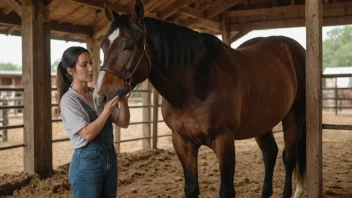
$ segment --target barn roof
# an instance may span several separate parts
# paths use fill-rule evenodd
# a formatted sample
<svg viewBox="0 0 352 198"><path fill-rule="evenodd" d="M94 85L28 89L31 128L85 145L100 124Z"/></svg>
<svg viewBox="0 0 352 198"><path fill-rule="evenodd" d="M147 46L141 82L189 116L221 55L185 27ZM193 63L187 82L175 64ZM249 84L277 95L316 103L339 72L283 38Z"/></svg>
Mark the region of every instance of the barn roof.
<svg viewBox="0 0 352 198"><path fill-rule="evenodd" d="M224 15L228 16L230 22L231 38L232 42L241 36L252 30L263 29L304 26L304 0L258 0L254 1L246 0L142 0L145 10L146 16L157 18L185 26L201 32L207 32L213 34L221 34L222 25L221 22ZM109 23L105 17L103 8L104 0L51 0L47 8L50 12L50 17L51 37L55 39L60 39L70 41L80 41L85 42L88 36L99 40L108 28ZM17 35L21 35L21 0L0 0L0 33ZM339 25L352 23L352 2L339 0L324 0L324 25ZM116 11L120 13L130 13L134 4L135 0L109 0L109 5Z"/></svg>

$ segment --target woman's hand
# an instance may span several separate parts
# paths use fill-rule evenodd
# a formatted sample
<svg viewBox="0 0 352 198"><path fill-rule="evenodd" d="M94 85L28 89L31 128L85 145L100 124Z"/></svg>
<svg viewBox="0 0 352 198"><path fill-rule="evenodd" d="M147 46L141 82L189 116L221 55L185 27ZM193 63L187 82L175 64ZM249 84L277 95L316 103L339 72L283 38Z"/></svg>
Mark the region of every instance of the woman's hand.
<svg viewBox="0 0 352 198"><path fill-rule="evenodd" d="M116 107L118 100L118 96L116 96L109 101L105 103L103 112L107 113L109 116Z"/></svg>

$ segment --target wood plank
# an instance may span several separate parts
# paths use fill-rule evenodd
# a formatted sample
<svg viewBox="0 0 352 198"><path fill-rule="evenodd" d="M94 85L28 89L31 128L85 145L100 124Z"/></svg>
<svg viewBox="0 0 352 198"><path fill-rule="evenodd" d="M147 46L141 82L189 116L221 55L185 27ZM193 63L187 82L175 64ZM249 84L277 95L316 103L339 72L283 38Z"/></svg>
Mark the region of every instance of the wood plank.
<svg viewBox="0 0 352 198"><path fill-rule="evenodd" d="M159 100L159 94L156 89L153 89L153 127L152 144L152 148L155 149L157 148L158 136L158 124Z"/></svg>
<svg viewBox="0 0 352 198"><path fill-rule="evenodd" d="M64 23L60 24L56 21L51 21L50 24L50 29L54 31L67 33L74 34L81 34L91 36L93 35L93 27L88 26L74 25L68 23Z"/></svg>
<svg viewBox="0 0 352 198"><path fill-rule="evenodd" d="M238 16L243 16L262 15L271 15L275 13L286 12L304 12L305 6L303 5L294 5L290 6L283 6L268 8L251 9L245 10L239 10L229 11L229 16L230 18ZM352 2L350 1L345 1L347 2L332 3L323 5L323 10L328 10L344 8L351 8L352 6Z"/></svg>
<svg viewBox="0 0 352 198"><path fill-rule="evenodd" d="M22 2L22 4L29 5L33 4L32 3L32 0L21 0Z"/></svg>
<svg viewBox="0 0 352 198"><path fill-rule="evenodd" d="M101 40L104 35L105 35L107 31L110 26L110 22L108 21L104 22L102 25L98 26L94 26L94 39Z"/></svg>
<svg viewBox="0 0 352 198"><path fill-rule="evenodd" d="M161 1L162 0L150 0L148 3L144 4L144 11L147 13L149 13L153 11L158 5Z"/></svg>
<svg viewBox="0 0 352 198"><path fill-rule="evenodd" d="M2 12L3 14L7 15L14 9L11 7L6 7Z"/></svg>
<svg viewBox="0 0 352 198"><path fill-rule="evenodd" d="M86 5L93 8L98 9L104 9L104 1L98 0L69 0L71 1L80 4ZM129 13L131 12L131 8L117 3L113 3L109 2L109 6L114 10L120 14L124 14Z"/></svg>
<svg viewBox="0 0 352 198"><path fill-rule="evenodd" d="M100 42L92 37L88 37L87 40L87 47L90 53L93 64L93 82L89 83L90 88L91 87L95 87L100 71L100 64L101 66L100 59Z"/></svg>
<svg viewBox="0 0 352 198"><path fill-rule="evenodd" d="M322 81L321 75L322 73L322 26L323 22L322 17L322 0L311 0L306 2L305 14L306 18L306 33L307 37L306 54L306 92L307 134L307 141L306 145L307 149L307 189L308 197L313 198L319 198L323 196L322 193Z"/></svg>
<svg viewBox="0 0 352 198"><path fill-rule="evenodd" d="M65 4L66 4L66 0L62 0L60 3L55 6L52 6L51 10L49 7L50 13L49 11L49 15L51 15L58 9Z"/></svg>
<svg viewBox="0 0 352 198"><path fill-rule="evenodd" d="M30 4L22 3L22 58L22 81L24 89L24 138L24 171L31 174L36 173L40 175L45 176L52 172L52 137L51 104L51 82L50 59L50 41L49 14L45 10L45 6L42 1L36 1Z"/></svg>
<svg viewBox="0 0 352 198"><path fill-rule="evenodd" d="M198 18L205 18L205 13L203 11L188 7L185 7L181 9L180 10L179 12L185 15Z"/></svg>
<svg viewBox="0 0 352 198"><path fill-rule="evenodd" d="M297 19L290 19L282 20L268 21L256 22L242 23L230 24L230 27L231 31L243 31L258 30L267 29L284 28L297 27L301 27L305 26L305 22L304 18L301 18ZM347 16L343 17L333 17L323 18L323 26L330 26L341 25L352 24L352 16Z"/></svg>
<svg viewBox="0 0 352 198"><path fill-rule="evenodd" d="M206 18L211 18L219 14L236 5L244 1L242 0L217 0L214 5L209 9L205 11L206 15Z"/></svg>
<svg viewBox="0 0 352 198"><path fill-rule="evenodd" d="M151 122L150 124L151 118L151 108L149 107L147 108L143 108L143 120L141 121L146 121L150 122L148 123L143 124L142 133L142 137L151 137ZM142 84L141 88L144 90L148 90L148 92L143 92L142 95L142 105L149 105L151 104L150 97L150 87L151 87L148 80L145 80ZM142 142L142 149L147 149L151 148L151 143L150 138L146 139L143 139Z"/></svg>
<svg viewBox="0 0 352 198"><path fill-rule="evenodd" d="M189 22L183 25L186 26L190 28L198 27L209 30L214 34L221 34L221 24L217 22L207 19L201 18L198 18L194 19L190 19L187 21Z"/></svg>
<svg viewBox="0 0 352 198"><path fill-rule="evenodd" d="M163 20L167 19L170 16L177 12L182 8L187 6L188 5L193 3L198 0L179 0L171 4L163 10L157 14L157 17Z"/></svg>
<svg viewBox="0 0 352 198"><path fill-rule="evenodd" d="M77 12L81 12L80 11L85 8L85 5L80 5L78 6L66 15L67 16L62 17L60 21L59 20L59 24L63 23L65 20L73 14Z"/></svg>
<svg viewBox="0 0 352 198"><path fill-rule="evenodd" d="M8 5L14 10L15 10L16 13L20 16L22 16L22 10L20 5L14 0L7 0Z"/></svg>
<svg viewBox="0 0 352 198"><path fill-rule="evenodd" d="M242 31L240 32L239 32L236 34L232 36L231 35L230 41L231 43L235 42L235 41L249 33L251 31Z"/></svg>
<svg viewBox="0 0 352 198"><path fill-rule="evenodd" d="M68 33L73 34L81 34L91 36L93 33L93 28L89 26L74 25L66 23L59 24L57 21L51 21L50 24L50 29L53 31ZM10 26L17 25L21 26L21 19L17 14L11 13L7 15L3 14L0 9L0 23Z"/></svg>
<svg viewBox="0 0 352 198"><path fill-rule="evenodd" d="M231 46L230 38L230 34L229 19L227 13L228 12L224 12L222 15L222 40L226 45Z"/></svg>
<svg viewBox="0 0 352 198"><path fill-rule="evenodd" d="M12 27L10 27L7 31L7 35L11 35L16 29L18 27L14 26Z"/></svg>

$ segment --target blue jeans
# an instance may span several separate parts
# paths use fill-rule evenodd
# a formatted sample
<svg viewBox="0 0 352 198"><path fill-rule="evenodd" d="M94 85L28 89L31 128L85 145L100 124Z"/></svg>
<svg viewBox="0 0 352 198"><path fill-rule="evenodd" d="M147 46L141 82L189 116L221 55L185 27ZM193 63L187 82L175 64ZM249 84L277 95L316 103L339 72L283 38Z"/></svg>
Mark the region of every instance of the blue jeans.
<svg viewBox="0 0 352 198"><path fill-rule="evenodd" d="M118 177L117 164L117 156L116 152L114 148L107 149L91 148L88 147L86 148L75 149L71 162L69 172L69 181L72 187L73 198L97 198L101 197L108 198L116 198L117 190L117 181Z"/></svg>

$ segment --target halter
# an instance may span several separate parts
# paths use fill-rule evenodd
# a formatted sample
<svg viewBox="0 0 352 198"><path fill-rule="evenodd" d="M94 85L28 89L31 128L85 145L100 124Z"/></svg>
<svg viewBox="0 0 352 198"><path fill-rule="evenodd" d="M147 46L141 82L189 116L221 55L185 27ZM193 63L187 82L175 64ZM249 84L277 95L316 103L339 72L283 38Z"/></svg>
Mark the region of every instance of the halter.
<svg viewBox="0 0 352 198"><path fill-rule="evenodd" d="M135 29L142 33L143 37L143 50L137 62L134 66L132 70L128 75L124 74L121 72L111 68L105 65L100 68L100 71L105 71L111 73L124 81L124 84L116 91L116 95L120 96L118 97L121 98L124 94L128 97L130 96L132 90L131 86L132 78L135 73L139 67L142 60L145 56L148 60L148 64L150 69L151 69L150 59L147 55L146 39L147 33L145 24L144 26L144 30L141 28L130 18L130 26ZM127 85L129 88L129 90L127 94L125 94L124 87Z"/></svg>

